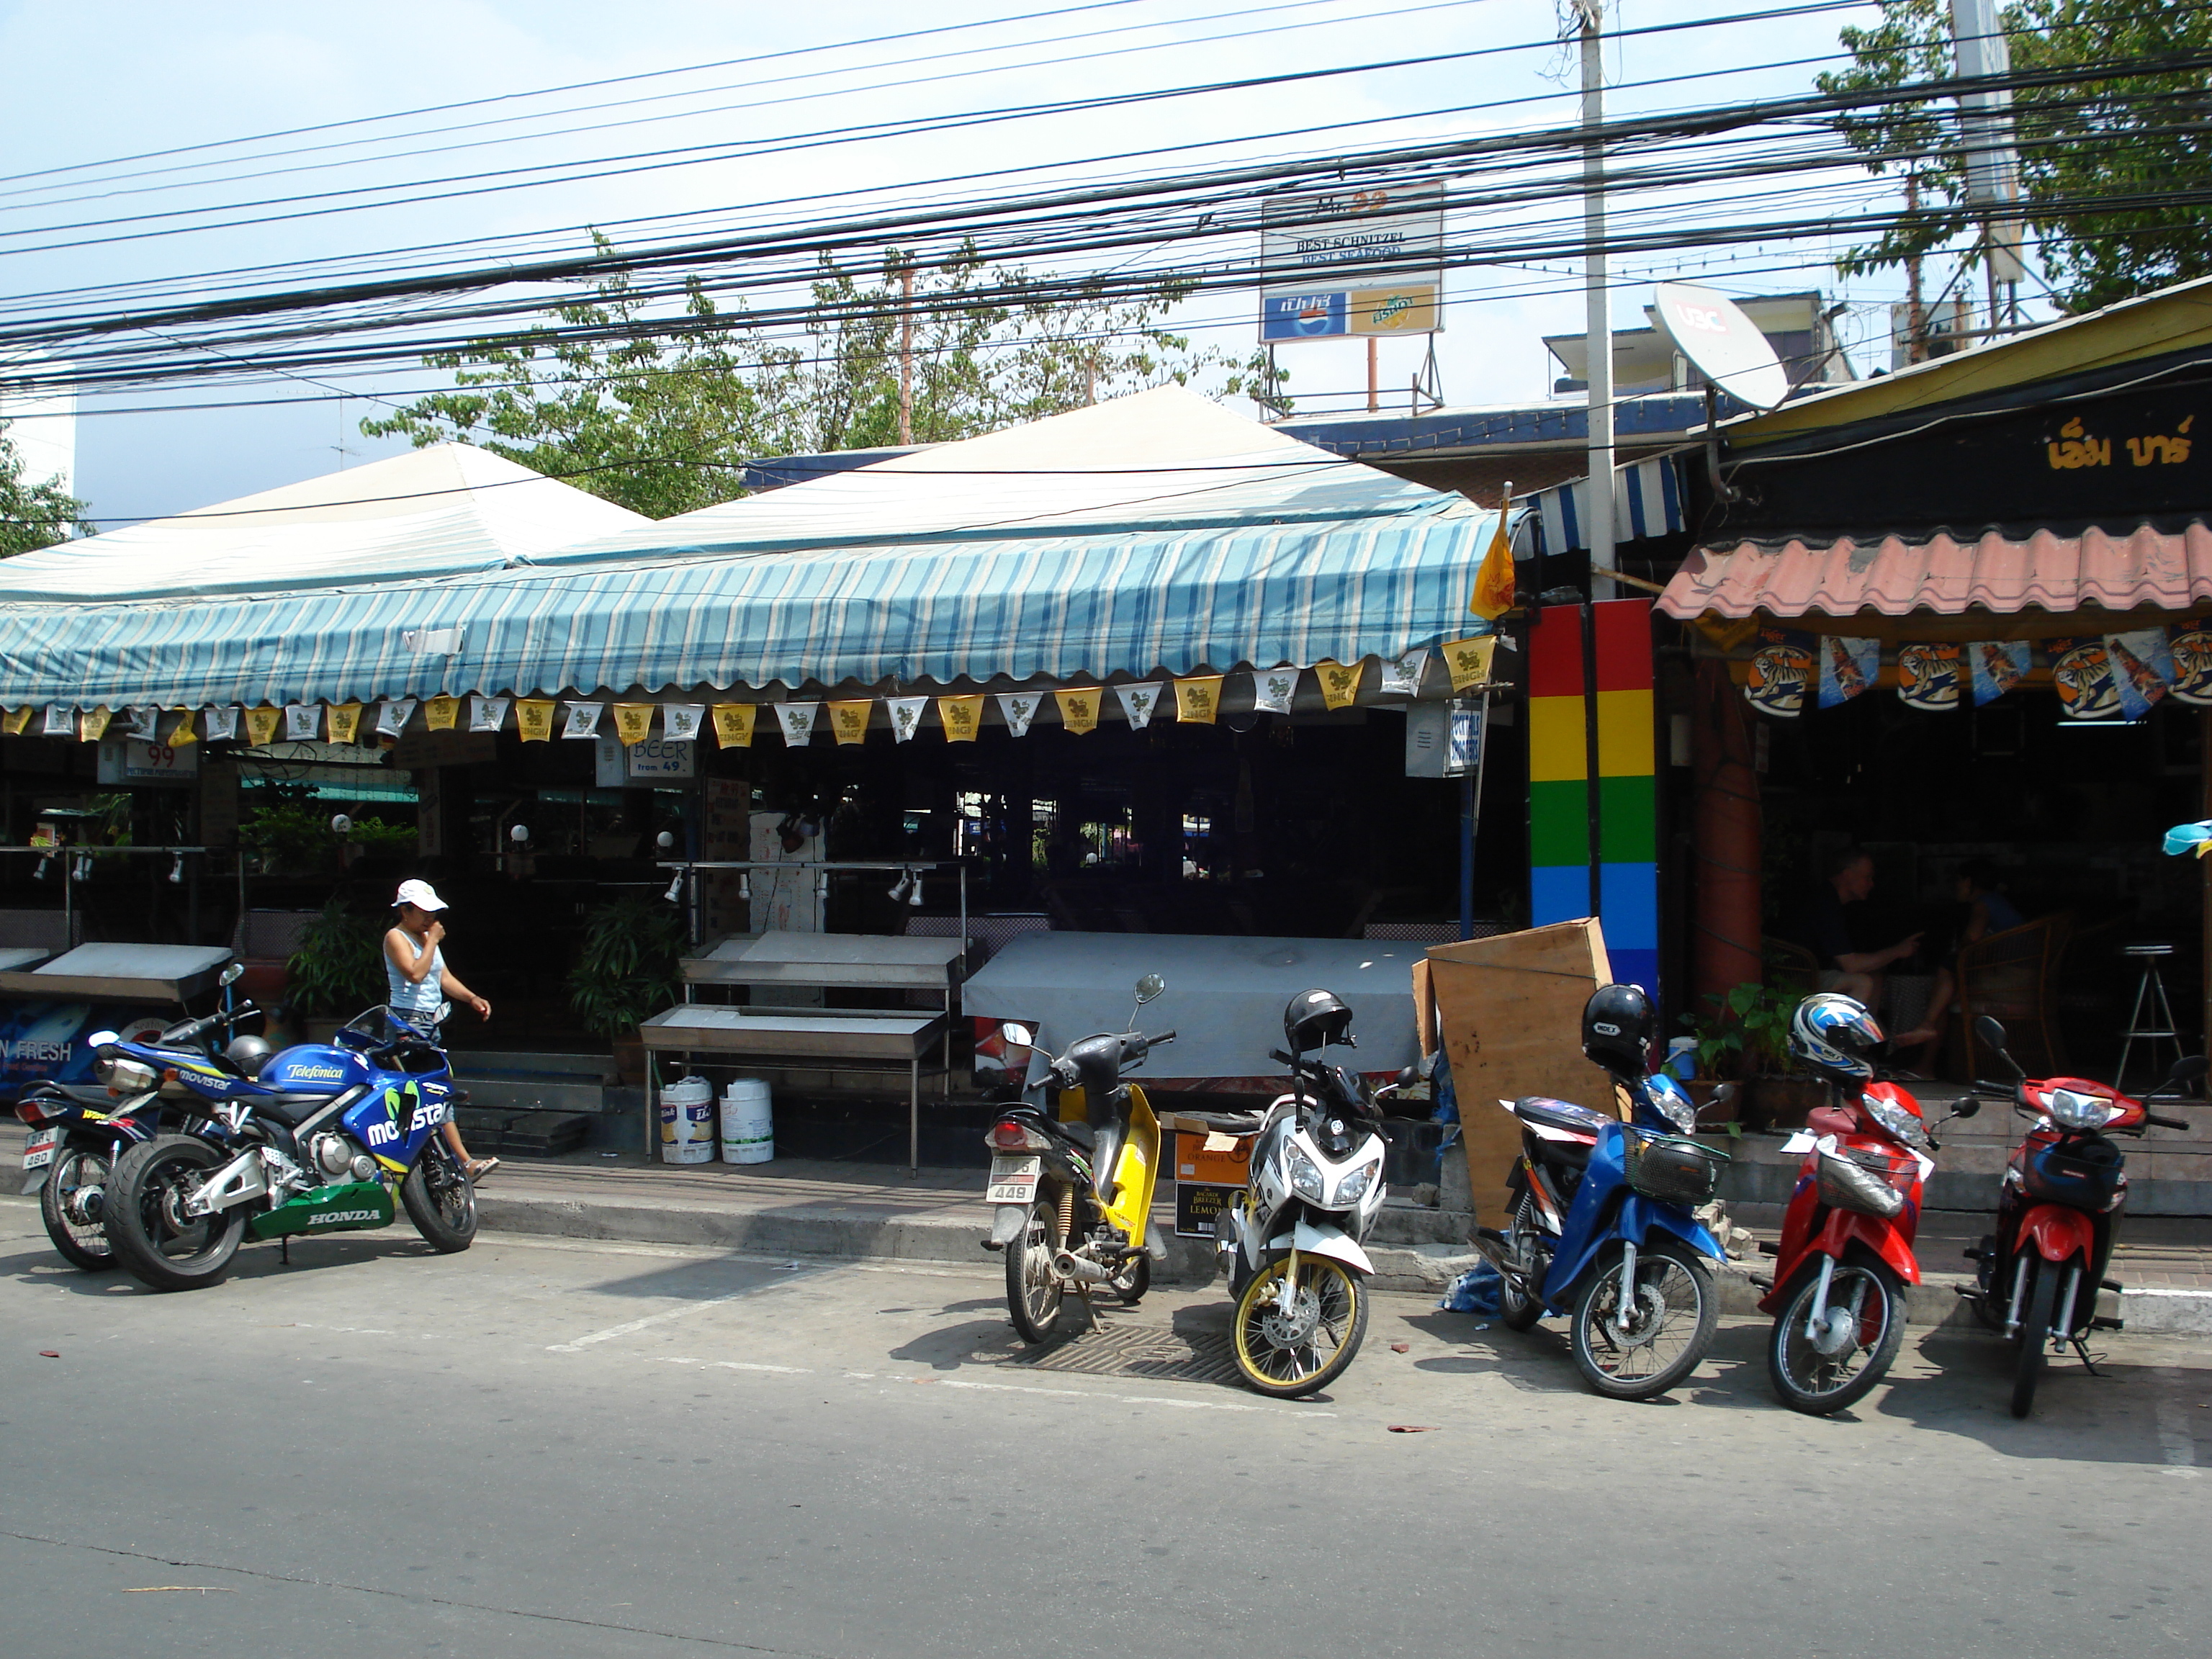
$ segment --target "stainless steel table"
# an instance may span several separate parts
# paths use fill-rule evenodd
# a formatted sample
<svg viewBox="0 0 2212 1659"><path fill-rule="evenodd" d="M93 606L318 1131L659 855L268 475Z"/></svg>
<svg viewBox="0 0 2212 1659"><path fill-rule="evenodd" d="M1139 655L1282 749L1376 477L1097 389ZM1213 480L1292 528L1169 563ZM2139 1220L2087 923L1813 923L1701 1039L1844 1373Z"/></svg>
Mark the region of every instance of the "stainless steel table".
<svg viewBox="0 0 2212 1659"><path fill-rule="evenodd" d="M83 945L35 969L0 971L0 994L118 1001L183 1002L215 987L221 970L231 960L231 951L222 946L190 946L116 942Z"/></svg>

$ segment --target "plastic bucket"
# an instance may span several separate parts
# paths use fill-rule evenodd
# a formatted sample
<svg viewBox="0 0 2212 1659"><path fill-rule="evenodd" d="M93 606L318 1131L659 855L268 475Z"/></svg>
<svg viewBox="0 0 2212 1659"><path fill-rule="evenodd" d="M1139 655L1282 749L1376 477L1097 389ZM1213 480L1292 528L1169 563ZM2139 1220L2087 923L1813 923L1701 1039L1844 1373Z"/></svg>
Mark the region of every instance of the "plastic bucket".
<svg viewBox="0 0 2212 1659"><path fill-rule="evenodd" d="M711 1083L702 1078L692 1077L663 1086L657 1108L663 1161L675 1164L693 1164L711 1162L714 1157L714 1098Z"/></svg>
<svg viewBox="0 0 2212 1659"><path fill-rule="evenodd" d="M772 1160L774 1154L773 1127L769 1086L764 1079L740 1078L731 1082L720 1103L720 1128L722 1158L729 1164L757 1164Z"/></svg>

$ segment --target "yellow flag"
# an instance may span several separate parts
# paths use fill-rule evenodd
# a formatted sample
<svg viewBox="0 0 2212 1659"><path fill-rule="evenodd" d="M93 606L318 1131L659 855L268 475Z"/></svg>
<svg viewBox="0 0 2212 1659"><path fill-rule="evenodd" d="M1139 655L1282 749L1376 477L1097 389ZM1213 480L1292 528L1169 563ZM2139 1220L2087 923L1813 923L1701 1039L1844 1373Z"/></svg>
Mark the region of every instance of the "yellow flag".
<svg viewBox="0 0 2212 1659"><path fill-rule="evenodd" d="M541 742L550 740L556 702L554 699L519 698L515 702L516 718L520 740L526 742Z"/></svg>
<svg viewBox="0 0 2212 1659"><path fill-rule="evenodd" d="M0 721L0 730L3 730L8 736L21 736L36 710L33 707L27 706L7 712L4 721Z"/></svg>
<svg viewBox="0 0 2212 1659"><path fill-rule="evenodd" d="M1494 635L1466 639L1442 647L1454 691L1489 682L1497 641Z"/></svg>
<svg viewBox="0 0 2212 1659"><path fill-rule="evenodd" d="M938 699L939 711L948 742L975 741L981 724L983 697L980 693L964 696L944 696Z"/></svg>
<svg viewBox="0 0 2212 1659"><path fill-rule="evenodd" d="M327 737L330 743L352 744L357 741L358 730L363 705L357 701L329 706L327 715Z"/></svg>
<svg viewBox="0 0 2212 1659"><path fill-rule="evenodd" d="M832 700L828 702L836 741L840 744L860 744L865 741L872 708L872 699Z"/></svg>
<svg viewBox="0 0 2212 1659"><path fill-rule="evenodd" d="M719 747L750 747L758 707L751 703L714 704L712 714Z"/></svg>
<svg viewBox="0 0 2212 1659"><path fill-rule="evenodd" d="M1508 520L1511 507L1509 484L1495 533L1476 574L1468 607L1472 614L1491 622L1514 606L1516 597L1513 562Z"/></svg>
<svg viewBox="0 0 2212 1659"><path fill-rule="evenodd" d="M1314 671L1319 682L1326 708L1332 710L1350 706L1355 701L1364 672L1364 659L1349 665L1326 659L1316 665Z"/></svg>
<svg viewBox="0 0 2212 1659"><path fill-rule="evenodd" d="M630 746L649 737L657 705L650 703L617 703L613 706L617 735L624 746Z"/></svg>
<svg viewBox="0 0 2212 1659"><path fill-rule="evenodd" d="M112 718L112 711L104 706L84 710L80 714L79 740L85 742L97 742L104 737Z"/></svg>
<svg viewBox="0 0 2212 1659"><path fill-rule="evenodd" d="M1214 724L1224 676L1214 675L1175 680L1178 722Z"/></svg>
<svg viewBox="0 0 2212 1659"><path fill-rule="evenodd" d="M274 740L283 712L275 707L263 706L246 709L245 716L250 747L264 747Z"/></svg>
<svg viewBox="0 0 2212 1659"><path fill-rule="evenodd" d="M168 739L171 746L181 746L198 742L199 738L194 726L195 711L189 707L179 711L179 720Z"/></svg>
<svg viewBox="0 0 2212 1659"><path fill-rule="evenodd" d="M454 729L460 700L455 696L438 696L425 700L422 705L427 731L449 731Z"/></svg>
<svg viewBox="0 0 2212 1659"><path fill-rule="evenodd" d="M1057 690L1054 694L1064 726L1070 733L1083 734L1095 730L1099 717L1102 690L1096 686Z"/></svg>

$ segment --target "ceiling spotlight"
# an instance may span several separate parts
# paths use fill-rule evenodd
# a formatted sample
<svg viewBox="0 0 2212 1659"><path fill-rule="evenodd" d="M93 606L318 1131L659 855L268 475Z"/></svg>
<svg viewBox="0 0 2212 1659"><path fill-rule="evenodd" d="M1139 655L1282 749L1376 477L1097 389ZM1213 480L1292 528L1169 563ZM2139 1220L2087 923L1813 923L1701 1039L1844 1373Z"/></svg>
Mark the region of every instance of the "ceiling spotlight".
<svg viewBox="0 0 2212 1659"><path fill-rule="evenodd" d="M909 868L902 871L896 883L889 891L889 897L892 902L896 903L905 900L915 884L915 874Z"/></svg>
<svg viewBox="0 0 2212 1659"><path fill-rule="evenodd" d="M678 902L681 898L686 874L685 871L679 869L673 875L667 889L663 896L665 901L672 903Z"/></svg>
<svg viewBox="0 0 2212 1659"><path fill-rule="evenodd" d="M518 847L526 844L530 838L530 832L526 825L518 823L511 827L508 832L510 841Z"/></svg>
<svg viewBox="0 0 2212 1659"><path fill-rule="evenodd" d="M185 866L184 862L184 856L180 852L173 855L172 869L167 878L172 884L181 884L184 879Z"/></svg>

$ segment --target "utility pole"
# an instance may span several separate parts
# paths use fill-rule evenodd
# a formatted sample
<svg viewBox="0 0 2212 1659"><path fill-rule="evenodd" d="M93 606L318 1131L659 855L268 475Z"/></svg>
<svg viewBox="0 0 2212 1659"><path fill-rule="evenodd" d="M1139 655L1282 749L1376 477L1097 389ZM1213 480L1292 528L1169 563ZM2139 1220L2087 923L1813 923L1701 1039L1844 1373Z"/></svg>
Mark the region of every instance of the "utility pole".
<svg viewBox="0 0 2212 1659"><path fill-rule="evenodd" d="M900 270L902 300L900 324L900 386L898 412L898 442L902 446L913 445L913 341L914 320L912 303L915 275L911 262L902 266Z"/></svg>
<svg viewBox="0 0 2212 1659"><path fill-rule="evenodd" d="M1983 222L1984 264L1990 315L1988 336L1991 339L2017 310L2018 284L2026 273L2020 257L2023 234L2019 216L2020 187L2009 90L2001 89L1964 94L1960 98L1960 133L1968 199L1980 210ZM1960 78L2002 77L2010 70L2008 44L1996 0L1949 0L1956 72Z"/></svg>
<svg viewBox="0 0 2212 1659"><path fill-rule="evenodd" d="M1588 522L1582 526L1592 567L1613 568L1613 505L1614 431L1613 362L1606 235L1604 150L1598 135L1604 119L1601 44L1604 0L1573 0L1579 27L1583 125L1587 135L1583 156L1585 236L1586 360L1588 393ZM1593 599L1615 597L1615 583L1593 575L1589 590Z"/></svg>
<svg viewBox="0 0 2212 1659"><path fill-rule="evenodd" d="M1379 411L1379 383L1377 342L1375 336L1366 336L1367 406L1369 412Z"/></svg>

